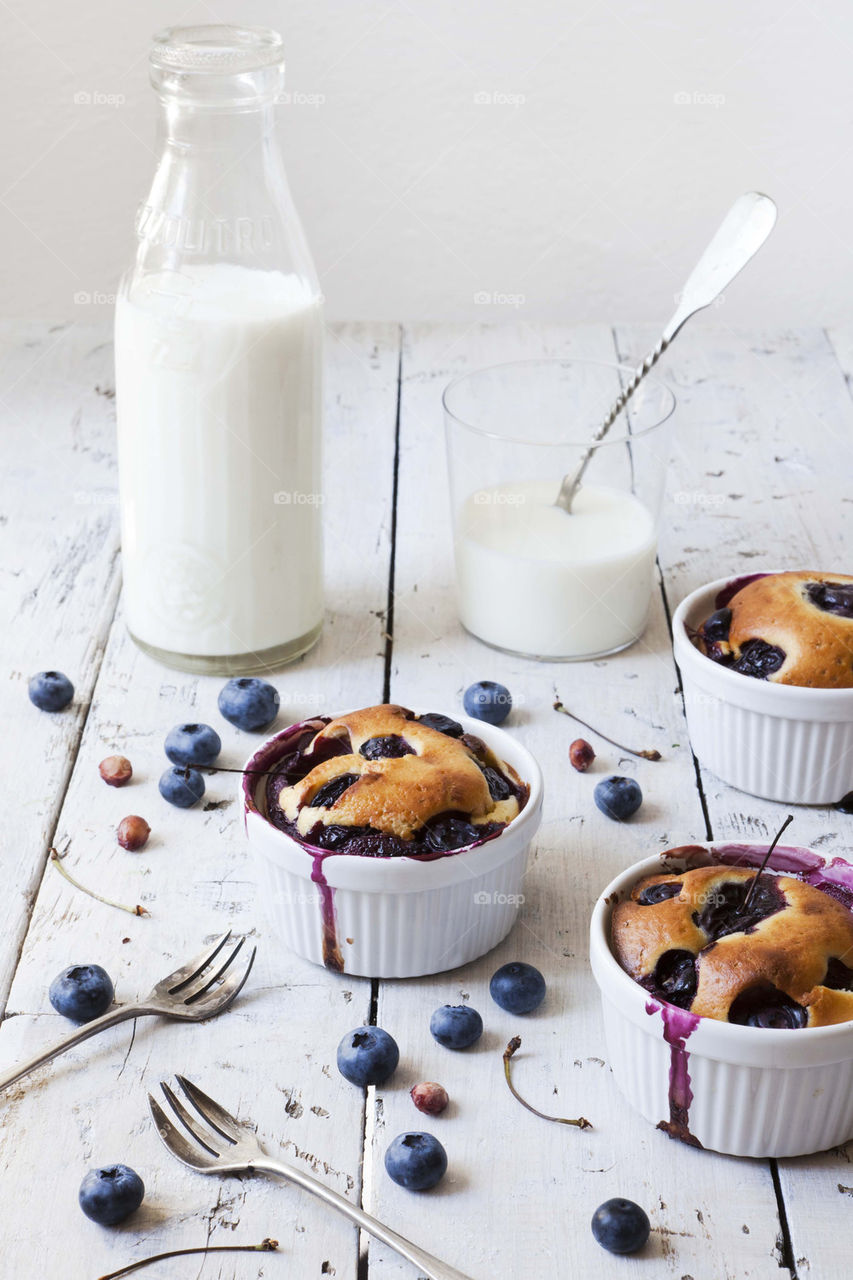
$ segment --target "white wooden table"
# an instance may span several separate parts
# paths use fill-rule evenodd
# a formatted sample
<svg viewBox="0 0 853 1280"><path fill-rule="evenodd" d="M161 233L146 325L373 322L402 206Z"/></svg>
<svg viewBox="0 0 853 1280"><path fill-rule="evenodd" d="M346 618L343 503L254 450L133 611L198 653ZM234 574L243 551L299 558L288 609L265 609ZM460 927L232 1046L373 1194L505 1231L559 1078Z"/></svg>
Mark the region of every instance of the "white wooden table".
<svg viewBox="0 0 853 1280"><path fill-rule="evenodd" d="M141 1274L165 1277L414 1280L414 1270L376 1243L360 1261L357 1232L297 1191L259 1181L219 1182L184 1171L162 1148L147 1115L145 1091L182 1069L228 1106L255 1119L267 1144L480 1280L615 1276L704 1280L849 1276L853 1147L798 1161L738 1161L673 1143L627 1109L610 1078L585 934L594 896L620 868L655 850L706 836L768 838L786 810L735 792L696 768L688 743L666 619L686 591L723 573L772 566L850 569L852 414L846 375L853 371L853 330L737 334L699 322L677 342L664 367L678 398L678 428L661 549L662 586L645 639L624 655L590 664L539 665L498 655L462 634L454 614L440 407L442 385L465 368L541 354L633 358L656 336L636 328L340 326L329 332L327 419L328 620L321 643L304 661L278 674L283 723L305 713L390 699L453 713L468 682L489 677L509 685L517 705L508 727L534 750L546 773L546 814L532 853L521 919L507 942L480 963L430 980L376 983L329 974L297 960L263 930L232 775L210 778L204 811L178 812L157 795L164 733L180 720L209 720L223 733L223 764L240 765L254 740L223 723L215 708L220 681L165 671L133 648L122 623L113 440L112 355L106 330L74 325L4 325L0 370L3 458L0 504L2 639L6 655L2 698L3 892L0 896L0 1071L53 1040L66 1025L48 1005L48 981L68 963L101 962L115 978L118 1000L131 999L226 926L258 938L259 962L240 1002L220 1020L196 1027L151 1021L120 1027L50 1065L0 1098L0 1194L3 1206L0 1275L86 1280L159 1249L279 1239L278 1255L221 1254L166 1263ZM635 773L647 799L635 821L613 825L593 807L594 774L576 775L566 760L575 727L551 709L555 688L569 705L619 738L663 749L663 763L635 761L597 741L596 772ZM399 1040L403 1061L390 1086L363 1097L336 1073L333 1054L341 1034L373 1016ZM87 1167L119 1160L135 1166L148 1186L144 1208L121 1228L107 1232L83 1218L76 1188ZM437 1132L449 1152L450 1173L433 1194L412 1196L387 1180L381 1157L396 1132L421 1125ZM641 1256L617 1261L593 1243L588 1220L599 1202L623 1194L648 1208L653 1236ZM487 996L489 974L511 957L535 962L550 981L546 1005L523 1023L500 1012ZM434 1006L463 998L481 1010L488 1029L475 1051L453 1055L434 1044L426 1026ZM596 1127L585 1134L542 1122L522 1110L503 1086L501 1049L516 1030L524 1039L515 1070L522 1089L547 1110L588 1116ZM848 849L853 820L830 811L798 809L795 839L830 854ZM35 711L25 696L29 673L60 667L77 685L73 708L55 717ZM149 909L149 919L127 916L76 891L47 864L49 846L69 844L68 869L106 895ZM414 1112L407 1090L420 1078L443 1081L454 1101L449 1114L431 1123ZM115 823L129 811L148 818L154 833L142 854L128 855L114 842ZM117 750L133 760L134 784L117 791L99 781L98 760Z"/></svg>

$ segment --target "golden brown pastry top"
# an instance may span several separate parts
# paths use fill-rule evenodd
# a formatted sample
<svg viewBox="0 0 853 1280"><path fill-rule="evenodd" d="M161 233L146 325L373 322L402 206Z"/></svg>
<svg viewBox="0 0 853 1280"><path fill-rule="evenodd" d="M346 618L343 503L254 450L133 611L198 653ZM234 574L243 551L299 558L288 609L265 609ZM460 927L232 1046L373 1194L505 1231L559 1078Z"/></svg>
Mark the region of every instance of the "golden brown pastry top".
<svg viewBox="0 0 853 1280"><path fill-rule="evenodd" d="M703 627L698 628L697 644L710 658L776 683L817 688L853 688L853 577L845 574L798 571L770 574L748 583L735 593L728 603L731 619L727 637L720 642L706 642ZM768 675L750 669L750 646L757 642L782 652L781 661Z"/></svg>
<svg viewBox="0 0 853 1280"><path fill-rule="evenodd" d="M452 811L466 815L473 824L507 823L518 814L526 798L524 786L510 766L499 760L481 740L465 735L455 738L419 722L407 708L385 703L333 719L320 730L305 756L306 764L322 740L339 738L349 742L350 751L320 762L300 780L278 792L278 804L286 819L295 824L299 834L306 837L316 824L375 829L408 840L432 818ZM401 738L412 753L384 758L365 758L360 749L371 739ZM312 806L312 800L324 785L344 775L356 775L350 785L330 805ZM484 767L499 771L519 793L500 799L493 799Z"/></svg>
<svg viewBox="0 0 853 1280"><path fill-rule="evenodd" d="M612 923L612 945L622 967L647 990L700 1016L758 1026L781 1025L773 1021L749 1021L750 1010L773 1008L789 1001L788 1026L821 1026L853 1019L853 915L841 902L796 877L763 874L747 916L732 909L743 900L756 873L754 869L715 865L676 874L662 873L645 877L634 886L630 898L615 905ZM680 886L677 895L645 905L642 899L653 886Z"/></svg>

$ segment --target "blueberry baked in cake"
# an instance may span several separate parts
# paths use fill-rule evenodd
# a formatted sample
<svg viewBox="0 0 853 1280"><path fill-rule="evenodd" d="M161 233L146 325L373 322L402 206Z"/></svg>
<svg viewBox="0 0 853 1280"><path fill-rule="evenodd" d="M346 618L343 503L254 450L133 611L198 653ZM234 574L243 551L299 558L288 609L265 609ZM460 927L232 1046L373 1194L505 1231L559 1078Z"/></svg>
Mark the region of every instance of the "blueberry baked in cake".
<svg viewBox="0 0 853 1280"><path fill-rule="evenodd" d="M700 1016L754 1027L794 1029L829 1025L853 1020L853 914L842 901L796 877L764 873L757 877L753 869L714 865L675 874L653 874L638 881L629 898L614 907L611 937L615 955L626 972L653 996Z"/></svg>
<svg viewBox="0 0 853 1280"><path fill-rule="evenodd" d="M335 718L319 717L306 722L288 752L268 779L266 789L267 817L275 826L307 846L327 851L376 857L433 856L480 843L499 834L524 808L530 788L477 736L466 733L458 722L435 712L418 716L404 707L384 703Z"/></svg>
<svg viewBox="0 0 853 1280"><path fill-rule="evenodd" d="M778 683L816 688L853 688L853 576L801 571L760 575L717 597L717 609L699 626L693 640L707 657L741 674Z"/></svg>

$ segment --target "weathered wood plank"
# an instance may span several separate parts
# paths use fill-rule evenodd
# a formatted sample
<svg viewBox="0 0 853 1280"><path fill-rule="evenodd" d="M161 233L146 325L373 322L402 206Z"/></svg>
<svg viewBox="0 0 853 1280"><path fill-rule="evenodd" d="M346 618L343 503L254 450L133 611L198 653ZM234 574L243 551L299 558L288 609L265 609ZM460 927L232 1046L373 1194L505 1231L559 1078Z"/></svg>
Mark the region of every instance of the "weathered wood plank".
<svg viewBox="0 0 853 1280"><path fill-rule="evenodd" d="M0 622L7 652L6 677L0 689L0 769L6 786L3 839L5 891L0 899L0 1009L2 1013L32 903L73 764L116 602L119 578L117 567L118 533L113 450L112 352L103 326L4 322L0 327L0 421L4 443L0 483ZM77 692L69 709L53 716L38 712L27 700L27 679L36 671L58 666L68 674Z"/></svg>
<svg viewBox="0 0 853 1280"><path fill-rule="evenodd" d="M622 867L652 851L705 834L680 704L664 612L658 599L646 637L624 655L590 664L535 664L494 652L462 633L455 615L439 395L448 378L466 369L524 356L572 354L614 359L613 335L605 328L570 330L553 328L438 330L419 326L409 333L404 349L392 696L450 712L460 708L463 688L474 679L498 679L512 690L517 706L507 727L535 752L546 774L546 817L533 849L520 922L503 946L466 970L412 983L383 983L378 1021L400 1039L404 1065L377 1100L370 1186L377 1210L430 1241L471 1276L577 1275L591 1278L612 1276L614 1262L592 1239L588 1223L595 1206L611 1195L624 1194L647 1206L653 1225L652 1241L640 1257L619 1261L625 1275L777 1278L777 1205L768 1167L695 1151L670 1141L629 1111L609 1077L597 995L587 962L588 912L603 885ZM439 1136L449 1152L450 1173L437 1193L415 1197L390 1184L382 1166L383 1151L396 1133L425 1127ZM634 761L595 739L599 757L590 773L580 776L567 765L567 745L580 732L550 708L555 685L568 705L624 742L661 747L666 760L658 764ZM488 996L488 978L500 962L523 957L543 969L550 992L542 1011L525 1020L498 1011ZM482 1041L468 1053L453 1055L431 1042L428 1018L438 1004L466 999L483 1014L487 1029ZM616 827L595 809L591 793L599 776L614 772L635 774L645 791L645 805L634 822ZM502 1079L501 1049L516 1031L524 1042L515 1068L522 1090L545 1110L591 1118L595 1130L584 1134L535 1119L509 1097ZM407 1088L422 1077L444 1082L455 1102L451 1114L431 1122L413 1109ZM412 1274L387 1251L372 1245L370 1272L378 1280Z"/></svg>
<svg viewBox="0 0 853 1280"><path fill-rule="evenodd" d="M226 927L259 940L257 968L237 1006L214 1022L198 1027L140 1022L135 1032L124 1026L42 1070L33 1087L19 1086L5 1105L0 1187L18 1211L4 1236L4 1264L11 1274L55 1274L85 1280L142 1253L212 1241L279 1237L292 1274L354 1280L357 1269L357 1232L302 1194L270 1183L205 1180L180 1167L161 1147L146 1113L145 1093L173 1071L185 1071L225 1104L257 1120L270 1146L356 1200L359 1194L364 1101L333 1067L340 1035L367 1019L370 982L335 977L298 960L280 945L264 919L244 838L236 777L222 772L210 778L204 808L187 812L168 807L157 792L165 734L174 723L197 718L215 724L223 739L222 764L238 768L259 740L224 723L215 708L221 681L168 672L139 652L128 638L119 613L111 632L75 767L58 820L57 843L69 846L68 869L107 896L147 906L149 919L127 916L80 894L49 867L40 888L10 996L10 1017L0 1030L0 1060L5 1068L55 1037L64 1022L49 1009L46 985L68 963L99 961L114 975L120 1001L146 994L148 986ZM382 691L399 338L396 326L352 326L334 330L328 348L327 516L329 617L322 641L310 655L274 679L282 695L282 723L322 709L378 700ZM85 1222L75 1202L78 1183L87 1166L117 1158L138 1167L150 1188L148 1207L121 1232L105 1232ZM115 822L127 812L140 812L153 827L149 845L138 855L126 854L114 841ZM135 780L124 790L108 789L97 776L97 762L111 750L130 756ZM256 1261L226 1254L212 1273L226 1279L262 1274ZM50 1233L44 1231L46 1204L15 1190L49 1184ZM369 493L371 500L354 513L352 495ZM56 1134L62 1144L58 1169Z"/></svg>
<svg viewBox="0 0 853 1280"><path fill-rule="evenodd" d="M738 334L700 326L685 332L668 356L668 372L679 396L679 436L684 446L675 452L670 477L670 516L661 556L671 606L708 579L765 568L845 569L849 561L853 520L850 479L853 474L853 413L843 375L853 370L853 336L849 330L835 335L837 357L825 334L818 330ZM795 1262L799 1276L836 1277L849 1271L846 1198L853 1144L836 1152L778 1164ZM731 788L703 769L702 784L715 837L769 839L782 822L790 806L759 800ZM796 807L790 841L817 847L822 854L851 856L851 820L829 808ZM637 355L654 339L651 328L619 329L619 349Z"/></svg>

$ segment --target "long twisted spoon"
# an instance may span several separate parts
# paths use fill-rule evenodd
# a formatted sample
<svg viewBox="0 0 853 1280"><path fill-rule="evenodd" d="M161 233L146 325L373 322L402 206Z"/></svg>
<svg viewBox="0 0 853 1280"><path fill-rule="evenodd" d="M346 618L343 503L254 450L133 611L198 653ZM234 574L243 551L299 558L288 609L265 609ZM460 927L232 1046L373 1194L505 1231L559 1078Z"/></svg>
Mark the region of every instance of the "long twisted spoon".
<svg viewBox="0 0 853 1280"><path fill-rule="evenodd" d="M592 447L604 438L615 420L682 327L695 313L707 307L720 295L766 241L776 221L777 209L773 199L761 193L748 192L737 199L691 274L681 293L677 310L665 328L658 343L637 368L590 441ZM591 446L584 454L577 469L564 477L555 504L569 513L584 473L595 451Z"/></svg>

